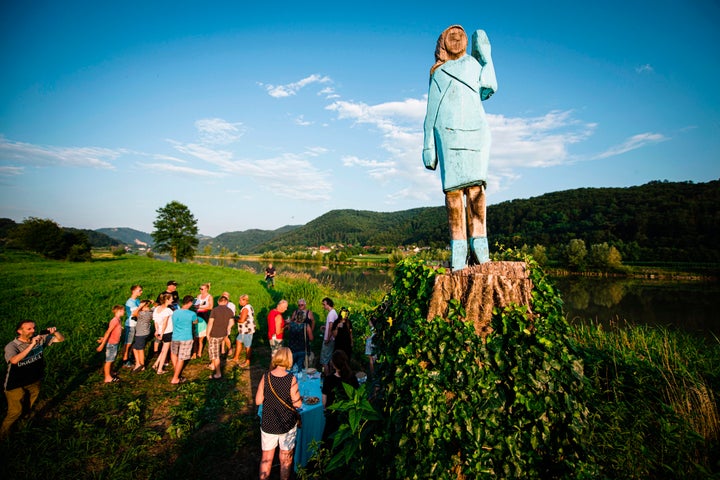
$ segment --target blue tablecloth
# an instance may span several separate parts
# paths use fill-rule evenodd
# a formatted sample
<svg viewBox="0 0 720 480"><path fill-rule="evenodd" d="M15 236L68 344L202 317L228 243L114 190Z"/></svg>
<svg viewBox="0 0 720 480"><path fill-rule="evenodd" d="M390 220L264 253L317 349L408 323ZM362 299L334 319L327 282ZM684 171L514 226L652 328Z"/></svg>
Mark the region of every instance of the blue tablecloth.
<svg viewBox="0 0 720 480"><path fill-rule="evenodd" d="M310 445L313 440L321 441L323 434L325 424L325 420L322 402L322 397L320 375L318 372L315 378L309 378L305 375L298 381L300 393L303 398L310 397L316 397L320 400L315 405L307 405L304 400L301 413L302 421L302 428L298 430L294 459L296 468L299 466L305 466L313 453Z"/></svg>
<svg viewBox="0 0 720 480"><path fill-rule="evenodd" d="M300 466L305 466L313 453L310 445L313 440L321 441L323 434L325 424L325 420L322 402L322 389L321 385L320 374L317 373L311 376L303 375L298 381L299 391L303 399L303 405L301 410L302 426L297 432L294 460L296 469ZM316 397L320 400L315 404L309 405L305 403L305 397ZM258 415L262 416L262 405L259 405Z"/></svg>

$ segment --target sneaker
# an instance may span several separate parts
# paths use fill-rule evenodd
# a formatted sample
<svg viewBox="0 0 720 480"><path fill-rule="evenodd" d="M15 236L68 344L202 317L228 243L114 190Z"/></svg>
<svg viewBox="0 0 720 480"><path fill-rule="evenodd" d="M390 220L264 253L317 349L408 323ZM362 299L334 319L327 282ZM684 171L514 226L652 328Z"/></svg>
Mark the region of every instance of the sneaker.
<svg viewBox="0 0 720 480"><path fill-rule="evenodd" d="M134 363L128 360L123 365L124 368L132 368L136 365Z"/></svg>

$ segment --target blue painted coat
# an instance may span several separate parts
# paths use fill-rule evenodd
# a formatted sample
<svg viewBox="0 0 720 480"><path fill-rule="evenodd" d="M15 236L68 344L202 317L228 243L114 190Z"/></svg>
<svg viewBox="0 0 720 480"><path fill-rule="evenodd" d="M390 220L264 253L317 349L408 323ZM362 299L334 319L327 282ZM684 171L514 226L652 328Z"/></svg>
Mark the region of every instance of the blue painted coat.
<svg viewBox="0 0 720 480"><path fill-rule="evenodd" d="M473 56L465 55L458 59L446 61L433 72L430 81L427 110L424 126L424 137L423 160L426 168L434 170L439 162L441 173L443 191L446 192L486 183L491 141L491 137L482 102L491 96L498 89L490 52L490 45L484 32L480 30L473 35Z"/></svg>

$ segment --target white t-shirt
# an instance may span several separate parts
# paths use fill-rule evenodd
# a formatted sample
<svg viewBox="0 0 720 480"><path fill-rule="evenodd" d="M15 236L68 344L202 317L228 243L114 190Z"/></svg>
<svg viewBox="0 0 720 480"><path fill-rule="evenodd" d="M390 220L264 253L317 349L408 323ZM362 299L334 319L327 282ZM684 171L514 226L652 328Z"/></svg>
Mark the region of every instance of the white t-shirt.
<svg viewBox="0 0 720 480"><path fill-rule="evenodd" d="M165 334L172 333L173 329L172 316L173 310L169 308L165 308L160 312L157 307L153 312L153 319L155 326L155 332ZM167 317L167 325L164 332L161 332L162 325L165 319Z"/></svg>
<svg viewBox="0 0 720 480"><path fill-rule="evenodd" d="M326 341L329 339L331 330L332 328L332 324L337 320L338 314L334 308L329 311L326 320L324 336L324 340Z"/></svg>

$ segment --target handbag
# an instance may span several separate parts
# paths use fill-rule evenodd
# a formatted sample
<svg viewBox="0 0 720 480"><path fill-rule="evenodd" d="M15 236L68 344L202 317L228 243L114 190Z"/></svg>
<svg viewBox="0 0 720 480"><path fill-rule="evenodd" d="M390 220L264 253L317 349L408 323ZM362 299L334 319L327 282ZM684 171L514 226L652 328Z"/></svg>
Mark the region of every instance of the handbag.
<svg viewBox="0 0 720 480"><path fill-rule="evenodd" d="M272 392L276 397L284 406L292 411L294 415L296 420L296 424L297 428L302 428L302 418L300 414L296 409L289 405L277 394L272 385L270 373L268 371L267 375L268 383Z"/></svg>

